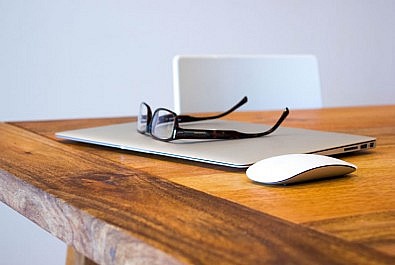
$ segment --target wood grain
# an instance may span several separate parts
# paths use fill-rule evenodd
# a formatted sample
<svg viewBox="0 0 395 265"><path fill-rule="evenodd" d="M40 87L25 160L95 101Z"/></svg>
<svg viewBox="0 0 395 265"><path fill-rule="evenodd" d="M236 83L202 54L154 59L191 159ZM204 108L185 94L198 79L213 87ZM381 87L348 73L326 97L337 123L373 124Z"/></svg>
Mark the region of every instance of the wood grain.
<svg viewBox="0 0 395 265"><path fill-rule="evenodd" d="M42 227L72 246L78 251L100 264L125 264L129 262L136 264L211 264L215 263L226 264L279 264L290 263L296 260L306 264L326 263L331 264L348 264L352 262L360 264L385 264L392 261L391 257L359 244L350 243L268 215L232 202L215 197L113 162L6 124L1 124L0 159L0 199Z"/></svg>
<svg viewBox="0 0 395 265"><path fill-rule="evenodd" d="M54 132L65 130L131 121L133 118L100 119L56 121L22 122L11 125L3 124L0 128L0 150L6 150L0 157L0 174L3 181L0 185L0 200L6 200L16 209L96 261L105 264L114 264L132 259L136 264L140 261L152 263L225 263L238 264L261 263L340 263L394 263L395 252L393 246L394 202L395 128L395 106L378 106L293 111L284 125L288 126L377 136L378 144L376 150L340 157L359 166L355 174L348 177L285 187L260 186L250 182L243 171L155 156L145 155L65 141L55 142ZM231 114L230 119L272 124L278 113L274 112L243 112ZM119 250L120 242L134 251L134 256L124 249ZM15 203L15 197L24 199L22 204ZM14 189L3 187L15 182ZM114 259L108 260L116 248Z"/></svg>
<svg viewBox="0 0 395 265"><path fill-rule="evenodd" d="M358 215L341 218L329 219L315 222L311 222L304 224L317 230L337 236L343 239L365 245L394 256L395 252L395 211L390 211L388 212L381 212L362 215Z"/></svg>
<svg viewBox="0 0 395 265"><path fill-rule="evenodd" d="M113 161L154 175L246 206L297 223L309 222L353 215L392 210L395 204L393 173L395 162L394 148L395 144L395 106L376 106L370 107L336 108L328 109L291 111L290 117L285 121L285 126L359 134L377 137L377 148L371 151L346 155L339 157L357 165L358 169L355 173L345 178L334 179L280 188L255 184L248 180L243 170L237 170L186 161L105 148L89 145L66 142L74 147L87 152L92 153ZM130 117L111 119L83 120L47 122L36 122L15 124L55 140L54 132L62 130L101 125L131 121ZM277 110L268 112L237 112L227 117L230 119L272 124L278 115Z"/></svg>

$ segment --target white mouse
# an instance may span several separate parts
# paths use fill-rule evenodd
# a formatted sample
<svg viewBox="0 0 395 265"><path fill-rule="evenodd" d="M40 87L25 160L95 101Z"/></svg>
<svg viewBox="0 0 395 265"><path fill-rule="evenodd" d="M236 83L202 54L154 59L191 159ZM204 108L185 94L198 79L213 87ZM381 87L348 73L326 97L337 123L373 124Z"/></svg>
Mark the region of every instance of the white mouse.
<svg viewBox="0 0 395 265"><path fill-rule="evenodd" d="M255 163L248 168L246 172L248 178L254 181L267 184L287 184L317 179L339 176L351 173L357 169L355 165L336 158L321 155L311 154L287 154L264 159Z"/></svg>

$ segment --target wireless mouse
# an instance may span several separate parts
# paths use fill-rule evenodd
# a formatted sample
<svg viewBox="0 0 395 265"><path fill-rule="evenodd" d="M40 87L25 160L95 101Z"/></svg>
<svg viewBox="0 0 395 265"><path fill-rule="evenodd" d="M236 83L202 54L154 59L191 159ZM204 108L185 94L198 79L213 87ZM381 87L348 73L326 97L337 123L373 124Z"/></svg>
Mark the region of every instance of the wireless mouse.
<svg viewBox="0 0 395 265"><path fill-rule="evenodd" d="M328 178L348 174L356 170L357 166L342 160L327 156L312 154L287 154L264 159L255 163L248 168L246 172L248 178L254 181L266 184L288 184L316 179Z"/></svg>

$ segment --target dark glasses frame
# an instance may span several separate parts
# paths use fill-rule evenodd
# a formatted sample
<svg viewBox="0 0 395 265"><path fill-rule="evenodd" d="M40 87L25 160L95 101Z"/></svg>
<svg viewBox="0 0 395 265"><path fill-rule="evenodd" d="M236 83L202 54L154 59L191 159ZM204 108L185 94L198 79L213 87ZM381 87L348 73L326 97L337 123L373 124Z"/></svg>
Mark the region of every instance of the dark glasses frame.
<svg viewBox="0 0 395 265"><path fill-rule="evenodd" d="M177 121L178 123L189 122L201 121L206 120L217 119L225 116L229 114L237 109L243 105L248 101L248 98L245 96L236 104L233 107L226 111L222 113L216 115L201 117L192 116L188 115L176 115ZM152 122L152 117L153 117L151 108L150 107L147 103L143 102L140 104L140 111L142 107L143 106L146 108L147 112L145 119L146 119L145 130L140 129L140 125L142 118L141 110L139 113L137 124L138 124L137 129L137 131L144 134L146 133L151 134ZM167 119L165 116L161 116L162 121L163 123ZM171 113L175 114L174 112ZM170 116L173 117L173 115Z"/></svg>
<svg viewBox="0 0 395 265"><path fill-rule="evenodd" d="M199 129L188 129L179 127L179 123L178 115L174 112L170 110L163 108L158 108L154 113L152 117L151 126L151 136L157 140L166 141L170 141L180 139L235 139L252 138L265 136L270 134L274 132L281 124L285 120L289 113L289 109L285 108L279 119L277 121L271 128L263 132L255 133L246 133L233 130ZM173 123L170 136L165 138L163 137L159 137L155 130L156 126L162 123L170 122ZM162 116L158 116L161 111L167 112L167 114Z"/></svg>

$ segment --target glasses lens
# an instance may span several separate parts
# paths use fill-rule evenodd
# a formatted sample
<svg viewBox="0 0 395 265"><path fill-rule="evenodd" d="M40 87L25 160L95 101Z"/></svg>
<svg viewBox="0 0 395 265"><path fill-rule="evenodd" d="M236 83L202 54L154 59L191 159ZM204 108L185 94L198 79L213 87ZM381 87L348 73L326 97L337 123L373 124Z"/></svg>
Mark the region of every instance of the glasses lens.
<svg viewBox="0 0 395 265"><path fill-rule="evenodd" d="M143 103L140 104L139 114L137 120L137 130L142 133L145 133L147 129L147 125L149 117L148 118L149 112L149 110L147 104Z"/></svg>
<svg viewBox="0 0 395 265"><path fill-rule="evenodd" d="M155 112L153 117L152 120L152 125L151 134L155 137L162 140L168 140L172 139L173 129L174 131L176 115L168 110L160 109Z"/></svg>

